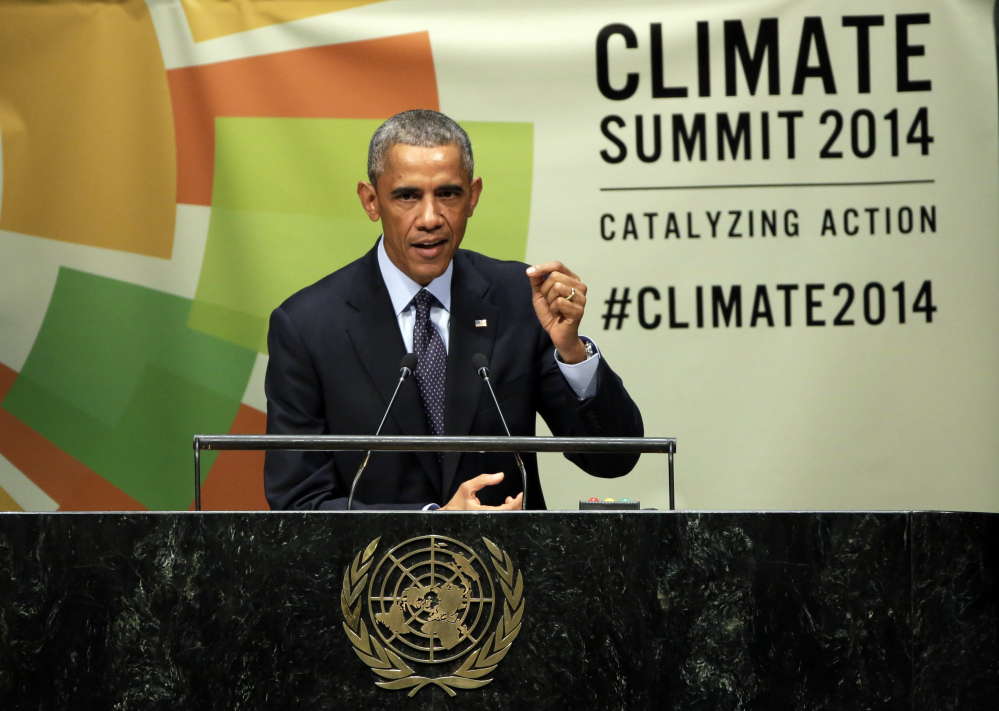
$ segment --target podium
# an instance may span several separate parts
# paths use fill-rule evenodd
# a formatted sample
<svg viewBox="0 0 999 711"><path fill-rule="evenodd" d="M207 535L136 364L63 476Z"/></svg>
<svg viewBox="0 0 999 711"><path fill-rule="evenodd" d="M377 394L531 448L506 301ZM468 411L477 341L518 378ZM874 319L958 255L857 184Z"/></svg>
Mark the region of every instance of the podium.
<svg viewBox="0 0 999 711"><path fill-rule="evenodd" d="M830 709L981 710L999 708L999 514L926 512L634 512L388 513L60 513L0 515L0 698L5 708L156 709ZM413 590L415 582L355 586L358 572L377 578L394 565L387 554L418 562L431 546L470 585L490 569L494 602L491 617L469 650L494 637L485 659L496 654L496 632L519 631L477 689L431 683L394 689L379 687L374 642L390 649L393 626L413 628L437 615L440 657L468 642L446 632L447 616L489 598L486 593L454 593L446 610L443 584L424 578L423 591L406 593L414 620L401 622L366 598L400 599L392 590ZM400 656L415 672L395 679L455 676L462 659L440 664L433 674ZM355 609L368 634L368 661L345 629ZM513 597L520 614L515 626L503 616ZM464 623L476 635L470 612Z"/></svg>

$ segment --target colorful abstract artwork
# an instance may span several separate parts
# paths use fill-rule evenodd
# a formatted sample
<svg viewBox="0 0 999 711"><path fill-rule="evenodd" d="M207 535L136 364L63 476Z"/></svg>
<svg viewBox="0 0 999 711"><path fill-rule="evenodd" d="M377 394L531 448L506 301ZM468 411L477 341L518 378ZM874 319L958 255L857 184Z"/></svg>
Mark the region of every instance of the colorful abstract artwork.
<svg viewBox="0 0 999 711"><path fill-rule="evenodd" d="M270 50L249 39L230 59L166 61L166 45L196 55L198 46L370 4L370 0L332 0L237 2L178 0L160 4L128 0L118 3L0 3L0 145L2 152L0 239L37 258L0 262L0 281L31 283L48 301L19 310L14 285L2 292L0 360L0 510L185 510L193 501L191 437L197 433L259 434L267 429L262 384L268 315L285 297L363 254L379 235L355 199L371 134L382 120L404 109L440 107L430 34L426 31ZM507 259L525 258L533 165L533 129L531 123L462 121L474 143L478 172L497 199L477 212L466 246ZM267 509L262 480L262 452L227 452L203 457L205 509ZM185 21L178 25L161 19L168 10Z"/></svg>

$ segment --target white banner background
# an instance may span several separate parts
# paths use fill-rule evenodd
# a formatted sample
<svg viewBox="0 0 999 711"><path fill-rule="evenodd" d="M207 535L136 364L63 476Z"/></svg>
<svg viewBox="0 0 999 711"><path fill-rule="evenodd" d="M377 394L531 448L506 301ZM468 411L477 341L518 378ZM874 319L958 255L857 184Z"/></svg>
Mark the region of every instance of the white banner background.
<svg viewBox="0 0 999 711"><path fill-rule="evenodd" d="M462 119L533 121L535 128L535 169L528 260L562 259L590 285L590 302L584 331L595 338L642 408L647 433L679 437L677 503L681 508L939 508L999 510L999 438L999 241L997 237L997 100L991 4L985 2L907 3L809 2L659 3L548 7L545 13L509 6L488 15L430 25L443 110ZM603 330L602 312L612 289L656 287L663 296L656 309L667 320L666 289L676 287L682 321L692 322L695 286L743 288L743 327L712 328L709 306L704 329L641 329L634 304L621 330ZM668 505L664 457L647 456L628 479L613 481L590 480L556 457L547 457L544 479L551 506L572 508L579 497L629 497L660 508ZM760 17L779 18L781 95L767 95L765 66L756 95L749 96L741 71L737 97L724 96L723 20L742 19L752 50ZM706 229L705 211L797 210L800 233L798 237L730 238L662 239L667 212L692 213ZM803 95L791 95L803 19L821 16L838 93L827 96L819 78L807 79ZM616 36L609 51L612 85L623 87L627 71L640 73L639 90L627 101L608 101L596 88L595 47L598 31L611 22L628 24L638 37L639 47L629 51ZM920 185L625 192L600 192L601 187L932 179ZM711 116L752 111L753 159L717 161ZM930 25L912 25L908 43L925 45L925 56L910 58L910 78L931 80L932 91L897 92L895 14L930 12ZM672 162L669 115L707 113L707 162ZM858 93L857 30L842 26L843 15L884 14L885 26L871 29L871 93ZM662 22L666 86L689 86L690 99L651 99L649 25ZM883 216L904 206L936 208L936 232L885 235ZM663 158L649 165L634 158L634 115L642 114L650 137L652 113L663 115ZM869 159L856 158L849 147L850 116L863 107L876 116L877 149ZM712 97L697 97L696 22L710 23ZM629 157L617 165L605 163L599 151L617 152L598 127L608 113L623 116ZM863 320L863 287L874 280L886 289L886 319L876 327ZM612 212L620 235L622 215L631 212L638 222L638 240L602 240L599 217ZM832 126L818 123L825 109L837 109L848 121L836 145L842 159L818 158ZM749 327L753 292L757 284L767 285L777 325ZM925 105L933 138L928 155L904 140L911 120ZM844 235L841 217L852 206L867 226L865 208L879 207L875 234ZM797 159L788 161L778 111L804 111L797 123ZM843 298L831 294L841 281L854 285L853 326L831 326ZM826 284L816 315L825 327L805 326L805 284ZM911 310L917 289L932 280L933 323ZM894 108L900 113L900 156L892 158L885 115ZM770 112L771 159L760 160L759 112ZM792 284L792 327L783 326L779 284ZM907 323L898 324L895 283L906 283ZM839 235L820 236L826 208L835 216ZM645 212L659 213L655 239L647 239Z"/></svg>

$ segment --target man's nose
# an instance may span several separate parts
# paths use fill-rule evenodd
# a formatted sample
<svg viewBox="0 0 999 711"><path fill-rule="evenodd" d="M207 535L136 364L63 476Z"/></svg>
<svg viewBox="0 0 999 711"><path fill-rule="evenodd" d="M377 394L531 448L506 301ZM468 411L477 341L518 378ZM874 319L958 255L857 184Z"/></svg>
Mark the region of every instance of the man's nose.
<svg viewBox="0 0 999 711"><path fill-rule="evenodd" d="M443 217L435 196L430 195L425 197L422 201L417 227L422 230L431 231L440 227L443 223Z"/></svg>

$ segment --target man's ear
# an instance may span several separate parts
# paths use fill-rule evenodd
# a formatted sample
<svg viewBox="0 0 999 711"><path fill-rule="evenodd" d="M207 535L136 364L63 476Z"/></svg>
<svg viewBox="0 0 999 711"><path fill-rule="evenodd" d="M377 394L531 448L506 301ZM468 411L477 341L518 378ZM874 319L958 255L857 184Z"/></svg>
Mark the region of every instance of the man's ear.
<svg viewBox="0 0 999 711"><path fill-rule="evenodd" d="M481 177L477 177L472 180L470 187L469 217L472 216L481 195L483 185Z"/></svg>
<svg viewBox="0 0 999 711"><path fill-rule="evenodd" d="M370 220L376 223L380 218L380 210L378 200L378 196L374 185L360 180L357 186L357 193L362 205Z"/></svg>

